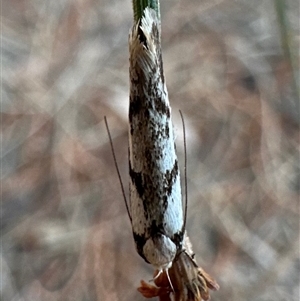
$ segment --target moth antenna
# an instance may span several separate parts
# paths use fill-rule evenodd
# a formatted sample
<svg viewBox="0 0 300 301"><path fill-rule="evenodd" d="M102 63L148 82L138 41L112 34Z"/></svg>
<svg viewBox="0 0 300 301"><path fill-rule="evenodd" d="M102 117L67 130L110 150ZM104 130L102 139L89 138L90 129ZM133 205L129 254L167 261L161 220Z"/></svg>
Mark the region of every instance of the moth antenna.
<svg viewBox="0 0 300 301"><path fill-rule="evenodd" d="M186 135L185 124L183 114L181 110L179 110L180 115L182 122L183 133L184 147L184 177L185 195L185 202L184 215L183 232L185 232L187 216L187 206L188 198L187 179L187 158Z"/></svg>
<svg viewBox="0 0 300 301"><path fill-rule="evenodd" d="M105 115L104 118L104 119L108 135L111 148L112 154L113 154L113 158L115 166L118 176L119 181L121 188L122 194L125 202L126 208L130 221L132 221L132 219L130 213L129 208L126 197L125 192L125 191L121 176L118 166L117 162L114 148L113 144L112 139L108 125L107 119Z"/></svg>

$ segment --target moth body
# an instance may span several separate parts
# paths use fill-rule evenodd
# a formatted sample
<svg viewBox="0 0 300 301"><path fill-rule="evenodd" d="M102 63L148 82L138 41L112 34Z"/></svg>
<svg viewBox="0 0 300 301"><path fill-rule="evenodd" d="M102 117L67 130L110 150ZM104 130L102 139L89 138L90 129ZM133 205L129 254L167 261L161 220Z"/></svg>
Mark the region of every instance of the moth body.
<svg viewBox="0 0 300 301"><path fill-rule="evenodd" d="M183 215L179 168L175 148L173 128L171 120L171 111L164 77L160 41L160 23L154 10L146 7L143 18L134 25L129 37L130 67L130 95L129 118L129 162L130 184L130 203L129 208L133 233L137 251L145 260L159 270L170 268L174 259L182 247L183 233Z"/></svg>

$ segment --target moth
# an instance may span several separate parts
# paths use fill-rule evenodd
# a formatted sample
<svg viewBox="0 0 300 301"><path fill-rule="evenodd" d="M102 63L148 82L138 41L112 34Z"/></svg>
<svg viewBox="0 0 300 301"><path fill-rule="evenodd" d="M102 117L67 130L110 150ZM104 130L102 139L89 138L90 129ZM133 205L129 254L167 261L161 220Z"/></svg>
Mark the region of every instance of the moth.
<svg viewBox="0 0 300 301"><path fill-rule="evenodd" d="M159 296L163 300L169 300L172 293L175 301L192 301L209 300L208 288L218 289L217 283L198 266L191 249L191 245L185 231L187 202L183 206L180 181L180 175L176 151L174 133L171 118L171 110L164 76L161 46L161 28L159 16L159 10L146 7L141 18L137 19L129 35L129 64L130 90L129 113L129 174L130 178L129 189L130 203L127 203L110 136L106 118L105 121L110 140L112 151L132 229L137 252L146 262L151 264L157 271L154 281L158 280L156 288L143 282L139 290L145 297Z"/></svg>
<svg viewBox="0 0 300 301"><path fill-rule="evenodd" d="M157 17L156 11L147 7L142 18L133 27L129 37L130 87L129 122L129 159L130 193L129 215L131 220L134 239L137 251L142 258L160 271L170 268L175 257L181 250L185 228L183 213L180 180L180 174L176 152L169 100L164 75L161 49L160 22Z"/></svg>

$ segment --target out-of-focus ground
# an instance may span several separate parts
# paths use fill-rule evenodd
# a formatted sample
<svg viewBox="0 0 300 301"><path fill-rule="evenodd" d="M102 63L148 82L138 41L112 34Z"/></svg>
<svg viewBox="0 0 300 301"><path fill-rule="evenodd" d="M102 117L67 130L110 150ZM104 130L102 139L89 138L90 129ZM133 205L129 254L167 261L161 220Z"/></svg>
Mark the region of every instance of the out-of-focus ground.
<svg viewBox="0 0 300 301"><path fill-rule="evenodd" d="M128 111L128 35L132 22L131 0L67 0L61 1L7 0L2 2L2 130L1 281L1 301L64 301L145 300L136 290L141 279L151 280L153 270L135 251L132 235L103 120L107 115L126 192L128 188L128 147L127 143ZM189 200L187 227L199 264L217 279L222 289L212 293L212 301L299 301L299 179L299 101L296 88L298 71L299 15L299 1L223 0L206 1L194 0L161 0L164 65L177 138L177 149L182 171L184 166L182 128L178 110L183 111L187 128L188 184ZM275 8L284 2L286 7L282 10Z"/></svg>

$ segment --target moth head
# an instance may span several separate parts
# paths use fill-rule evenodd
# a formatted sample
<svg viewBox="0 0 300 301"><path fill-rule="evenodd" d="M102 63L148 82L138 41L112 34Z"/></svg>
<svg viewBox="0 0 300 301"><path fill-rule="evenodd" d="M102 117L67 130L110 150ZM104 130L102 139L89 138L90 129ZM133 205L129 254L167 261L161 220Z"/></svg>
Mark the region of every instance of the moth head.
<svg viewBox="0 0 300 301"><path fill-rule="evenodd" d="M148 238L143 247L143 254L147 261L154 266L157 270L165 270L171 267L177 252L177 248L175 244L171 239L166 236L162 234L156 234L156 235Z"/></svg>

